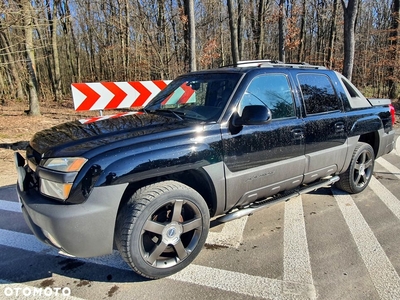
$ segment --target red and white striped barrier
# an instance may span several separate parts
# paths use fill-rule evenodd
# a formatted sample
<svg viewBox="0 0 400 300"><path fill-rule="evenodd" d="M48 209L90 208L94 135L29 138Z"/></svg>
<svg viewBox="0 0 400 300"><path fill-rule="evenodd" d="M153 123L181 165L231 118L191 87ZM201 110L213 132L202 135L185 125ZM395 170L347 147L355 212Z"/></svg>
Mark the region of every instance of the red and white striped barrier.
<svg viewBox="0 0 400 300"><path fill-rule="evenodd" d="M152 81L119 82L76 83L71 84L72 93L74 104L75 111L114 109L127 108L137 108L145 106L156 94L167 86L172 81L166 80L156 80Z"/></svg>
<svg viewBox="0 0 400 300"><path fill-rule="evenodd" d="M160 80L153 81L119 82L78 83L73 83L71 86L74 105L76 111L116 109L129 108L139 108L145 106L154 96L168 85L172 81ZM196 102L195 92L191 87L184 83L162 102L162 105L172 105ZM86 124L111 118L115 118L136 113L138 112L125 112L106 116L93 117L79 120L82 124Z"/></svg>

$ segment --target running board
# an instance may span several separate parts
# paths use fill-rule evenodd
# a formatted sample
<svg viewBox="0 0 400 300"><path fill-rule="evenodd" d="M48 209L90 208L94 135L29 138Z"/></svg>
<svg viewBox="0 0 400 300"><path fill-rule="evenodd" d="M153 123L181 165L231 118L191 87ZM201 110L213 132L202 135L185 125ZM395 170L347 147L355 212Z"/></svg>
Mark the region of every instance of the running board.
<svg viewBox="0 0 400 300"><path fill-rule="evenodd" d="M242 217L251 215L255 212L262 209L266 208L283 201L287 201L292 198L293 198L302 194L308 193L324 187L329 187L339 180L339 176L334 176L321 182L320 182L306 186L304 188L278 198L269 200L267 199L261 200L251 204L248 207L231 212L216 219L215 221L222 223L228 222Z"/></svg>

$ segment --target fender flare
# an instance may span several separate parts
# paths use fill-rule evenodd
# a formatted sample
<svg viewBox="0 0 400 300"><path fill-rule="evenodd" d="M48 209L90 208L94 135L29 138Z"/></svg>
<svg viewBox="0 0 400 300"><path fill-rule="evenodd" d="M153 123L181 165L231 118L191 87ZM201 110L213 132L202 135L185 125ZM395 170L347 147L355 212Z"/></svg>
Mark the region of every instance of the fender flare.
<svg viewBox="0 0 400 300"><path fill-rule="evenodd" d="M374 116L369 116L358 119L352 126L349 132L349 136L359 136L365 134L365 133L376 132L383 128L383 124L381 119L376 115L372 115Z"/></svg>

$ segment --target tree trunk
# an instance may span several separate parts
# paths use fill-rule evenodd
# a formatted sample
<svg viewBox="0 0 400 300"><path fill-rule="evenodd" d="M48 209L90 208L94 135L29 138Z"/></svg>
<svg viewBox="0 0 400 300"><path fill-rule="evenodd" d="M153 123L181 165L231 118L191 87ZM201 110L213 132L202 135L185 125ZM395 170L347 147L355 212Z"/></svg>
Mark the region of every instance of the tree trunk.
<svg viewBox="0 0 400 300"><path fill-rule="evenodd" d="M399 98L399 83L400 67L399 63L400 57L399 37L400 31L400 0L393 0L392 7L392 16L390 36L391 51L391 55L394 65L390 67L389 71L390 78L388 82L389 93L389 97L392 99Z"/></svg>
<svg viewBox="0 0 400 300"><path fill-rule="evenodd" d="M241 37L243 37L244 31L245 18L244 9L244 5L243 0L238 0L238 44L239 60L242 59L243 55L243 51L244 47L243 40Z"/></svg>
<svg viewBox="0 0 400 300"><path fill-rule="evenodd" d="M343 75L350 80L352 79L352 75L354 62L355 52L355 29L358 10L358 4L359 0L348 0L347 6L345 0L341 0L343 8L344 14L344 54Z"/></svg>
<svg viewBox="0 0 400 300"><path fill-rule="evenodd" d="M228 12L229 18L229 22L231 41L232 62L232 63L236 65L238 63L239 59L238 39L238 35L236 21L236 15L234 12L233 1L231 0L227 0Z"/></svg>
<svg viewBox="0 0 400 300"><path fill-rule="evenodd" d="M305 38L306 34L305 30L306 18L306 0L303 0L302 3L302 13L300 23L300 34L299 38L300 42L298 50L297 59L298 62L304 61L305 59L304 55L305 43Z"/></svg>
<svg viewBox="0 0 400 300"><path fill-rule="evenodd" d="M259 2L258 11L257 22L255 30L256 37L255 35L256 49L256 58L258 59L262 59L262 53L264 42L264 30L265 26L264 22L265 16L266 0L260 0Z"/></svg>
<svg viewBox="0 0 400 300"><path fill-rule="evenodd" d="M338 1L336 0L334 0L333 5L333 17L330 29L329 42L328 52L327 61L329 68L333 69L334 53L334 44L336 37L337 16L338 5Z"/></svg>
<svg viewBox="0 0 400 300"><path fill-rule="evenodd" d="M181 8L183 8L183 12L181 18L182 21L184 45L183 53L185 65L185 71L189 71L190 69L190 52L189 47L190 41L189 18L189 13L188 0L182 0Z"/></svg>
<svg viewBox="0 0 400 300"><path fill-rule="evenodd" d="M285 35L286 37L285 30L285 0L280 0L279 5L279 44L279 60L283 62L285 62Z"/></svg>
<svg viewBox="0 0 400 300"><path fill-rule="evenodd" d="M12 49L5 33L3 30L0 30L0 36L1 40L0 45L3 45L2 49L6 52L6 56L8 61L10 71L12 78L13 83L14 81L16 93L15 95L18 99L22 100L24 97L24 93L19 75L17 70L16 67L14 58L12 54Z"/></svg>
<svg viewBox="0 0 400 300"><path fill-rule="evenodd" d="M54 74L54 100L58 102L62 99L61 78L60 65L57 38L57 19L58 21L57 14L57 5L59 4L60 0L54 0L53 4L52 23L52 50L53 54Z"/></svg>
<svg viewBox="0 0 400 300"><path fill-rule="evenodd" d="M20 0L20 5L22 9L24 17L25 48L26 50L26 61L28 73L29 103L29 108L28 115L35 116L40 115L40 108L38 94L38 86L35 61L33 41L33 35L32 8L30 0Z"/></svg>
<svg viewBox="0 0 400 300"><path fill-rule="evenodd" d="M195 25L194 4L194 0L186 0L188 8L189 38L189 71L192 72L197 70L196 57L196 36Z"/></svg>

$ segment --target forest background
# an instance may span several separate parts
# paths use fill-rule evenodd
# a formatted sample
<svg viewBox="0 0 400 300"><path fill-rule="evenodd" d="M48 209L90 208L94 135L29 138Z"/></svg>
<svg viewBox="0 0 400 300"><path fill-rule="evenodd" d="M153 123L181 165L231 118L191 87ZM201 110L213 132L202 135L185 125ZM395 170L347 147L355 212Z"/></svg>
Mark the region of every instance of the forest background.
<svg viewBox="0 0 400 300"><path fill-rule="evenodd" d="M239 60L266 59L322 65L341 72L350 79L369 97L399 98L400 82L400 41L399 0L179 0L3 0L0 4L0 106L17 105L29 115L40 115L40 108L63 104L68 100L72 106L70 84L76 82L125 81L173 79L178 75L189 71L212 68L235 63Z"/></svg>

